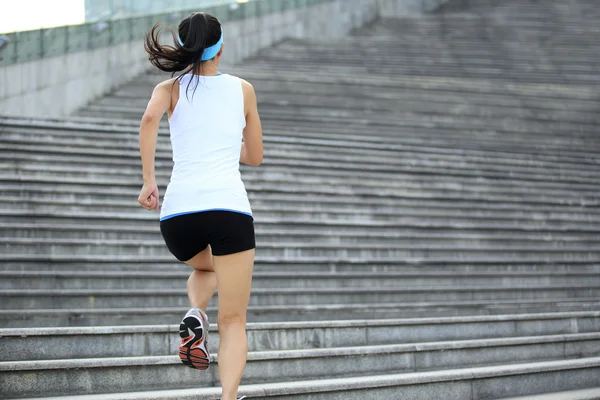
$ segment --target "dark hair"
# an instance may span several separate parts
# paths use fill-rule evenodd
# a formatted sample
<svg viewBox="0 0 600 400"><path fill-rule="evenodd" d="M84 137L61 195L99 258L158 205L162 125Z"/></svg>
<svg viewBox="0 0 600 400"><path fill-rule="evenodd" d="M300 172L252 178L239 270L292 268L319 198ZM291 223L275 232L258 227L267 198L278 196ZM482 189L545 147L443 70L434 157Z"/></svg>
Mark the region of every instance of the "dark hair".
<svg viewBox="0 0 600 400"><path fill-rule="evenodd" d="M178 29L178 37L171 28L167 28L173 36L174 46L168 45L161 45L159 41L163 28L158 23L145 36L145 49L149 56L150 62L162 71L171 72L174 76L177 72L181 72L177 78L178 81L186 74L192 72L197 75L201 74L203 61L201 59L205 49L216 44L220 39L222 31L221 25L217 18L210 14L202 12L192 14L180 22ZM198 83L198 78L196 77L194 91ZM178 42L180 38L184 45ZM187 89L189 90L191 79Z"/></svg>

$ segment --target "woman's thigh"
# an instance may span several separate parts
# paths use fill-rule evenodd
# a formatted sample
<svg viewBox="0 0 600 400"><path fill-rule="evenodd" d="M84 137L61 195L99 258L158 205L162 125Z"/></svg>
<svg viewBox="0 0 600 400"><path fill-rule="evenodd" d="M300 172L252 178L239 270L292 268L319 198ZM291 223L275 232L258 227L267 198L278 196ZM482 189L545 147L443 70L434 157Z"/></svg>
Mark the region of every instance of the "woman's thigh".
<svg viewBox="0 0 600 400"><path fill-rule="evenodd" d="M214 272L214 267L212 251L210 244L209 246L194 257L186 262L185 263L190 266L197 270L204 271Z"/></svg>
<svg viewBox="0 0 600 400"><path fill-rule="evenodd" d="M214 256L214 269L216 273L218 293L218 322L222 323L235 322L246 322L246 311L248 306L251 288L255 249L249 250L224 256Z"/></svg>

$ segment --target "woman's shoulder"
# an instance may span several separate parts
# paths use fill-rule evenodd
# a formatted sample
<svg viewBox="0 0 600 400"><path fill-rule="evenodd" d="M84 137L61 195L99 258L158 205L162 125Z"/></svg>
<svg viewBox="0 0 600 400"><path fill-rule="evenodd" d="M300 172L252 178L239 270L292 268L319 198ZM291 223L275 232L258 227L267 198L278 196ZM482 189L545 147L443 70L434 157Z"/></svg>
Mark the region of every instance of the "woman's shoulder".
<svg viewBox="0 0 600 400"><path fill-rule="evenodd" d="M177 80L177 78L173 78L166 80L162 81L156 85L156 88L162 88L171 90Z"/></svg>
<svg viewBox="0 0 600 400"><path fill-rule="evenodd" d="M242 84L248 86L252 86L248 81L240 77L235 75L229 74L224 73L223 75L228 77L231 79L235 79L241 81Z"/></svg>
<svg viewBox="0 0 600 400"><path fill-rule="evenodd" d="M250 93L254 93L254 88L252 84L246 80L237 76L229 74L222 74L232 79L241 82L242 88L245 95L246 95Z"/></svg>

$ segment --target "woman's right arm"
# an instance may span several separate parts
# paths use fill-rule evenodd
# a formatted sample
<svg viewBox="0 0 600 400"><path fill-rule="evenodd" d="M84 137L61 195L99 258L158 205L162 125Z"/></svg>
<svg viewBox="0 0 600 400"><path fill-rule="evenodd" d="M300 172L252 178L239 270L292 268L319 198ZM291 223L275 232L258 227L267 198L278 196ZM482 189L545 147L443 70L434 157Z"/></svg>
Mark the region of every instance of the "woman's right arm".
<svg viewBox="0 0 600 400"><path fill-rule="evenodd" d="M168 81L157 85L149 102L140 124L139 142L143 173L143 185L138 200L141 205L148 210L158 210L159 204L159 195L155 177L155 156L158 132L161 119L165 112L170 109L171 101L171 96L170 89L171 83Z"/></svg>
<svg viewBox="0 0 600 400"><path fill-rule="evenodd" d="M243 132L243 141L240 156L240 162L252 166L259 166L263 160L263 150L262 127L259 115L255 90L251 84L244 80L242 80L244 99L246 126Z"/></svg>

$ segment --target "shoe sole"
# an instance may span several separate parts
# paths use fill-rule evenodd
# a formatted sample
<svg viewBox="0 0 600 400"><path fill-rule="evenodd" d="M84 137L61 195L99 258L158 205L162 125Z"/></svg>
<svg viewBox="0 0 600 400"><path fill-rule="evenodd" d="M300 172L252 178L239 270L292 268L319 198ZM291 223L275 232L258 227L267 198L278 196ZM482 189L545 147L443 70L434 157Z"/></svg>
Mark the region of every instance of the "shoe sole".
<svg viewBox="0 0 600 400"><path fill-rule="evenodd" d="M180 326L180 336L182 340L182 344L179 348L179 357L183 364L191 368L202 370L208 369L210 361L209 354L203 345L205 342L204 330L202 324L198 318L191 316L185 317ZM193 336L188 333L193 332Z"/></svg>

